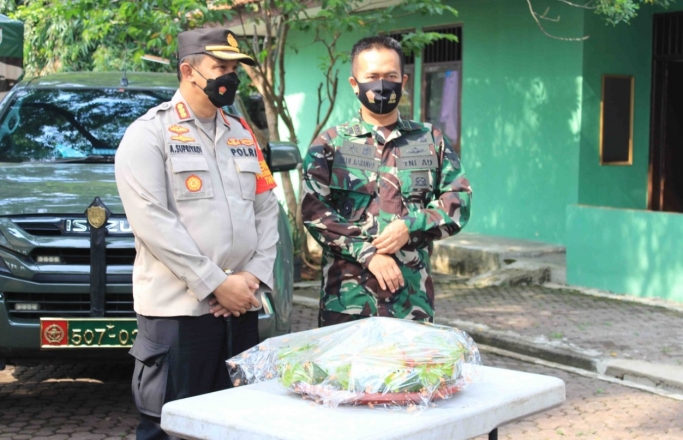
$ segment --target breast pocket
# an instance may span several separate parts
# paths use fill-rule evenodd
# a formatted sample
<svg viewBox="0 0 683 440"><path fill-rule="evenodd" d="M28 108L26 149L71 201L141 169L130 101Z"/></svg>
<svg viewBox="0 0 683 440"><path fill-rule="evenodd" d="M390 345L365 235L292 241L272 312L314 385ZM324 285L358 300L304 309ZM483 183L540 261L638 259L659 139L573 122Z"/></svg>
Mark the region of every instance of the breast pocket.
<svg viewBox="0 0 683 440"><path fill-rule="evenodd" d="M246 200L255 200L256 184L257 175L261 174L261 168L257 159L244 157L235 157L234 159L240 185L241 197Z"/></svg>
<svg viewBox="0 0 683 440"><path fill-rule="evenodd" d="M197 199L210 198L214 196L208 165L206 158L202 156L191 156L171 156L171 161L173 173L173 179L174 195L176 200L192 200Z"/></svg>
<svg viewBox="0 0 683 440"><path fill-rule="evenodd" d="M401 192L404 202L408 206L415 206L422 207L432 199L436 185L438 162L436 152L432 144L422 143L413 143L398 148L397 163L397 175L401 188Z"/></svg>
<svg viewBox="0 0 683 440"><path fill-rule="evenodd" d="M372 198L376 189L376 180L372 177L376 174L368 171L339 167L332 167L332 178L329 185L331 192L332 204L339 214L351 222L356 222L363 219Z"/></svg>
<svg viewBox="0 0 683 440"><path fill-rule="evenodd" d="M398 171L398 176L401 187L401 193L404 201L410 204L417 204L423 207L433 196L436 183L436 169L407 169Z"/></svg>

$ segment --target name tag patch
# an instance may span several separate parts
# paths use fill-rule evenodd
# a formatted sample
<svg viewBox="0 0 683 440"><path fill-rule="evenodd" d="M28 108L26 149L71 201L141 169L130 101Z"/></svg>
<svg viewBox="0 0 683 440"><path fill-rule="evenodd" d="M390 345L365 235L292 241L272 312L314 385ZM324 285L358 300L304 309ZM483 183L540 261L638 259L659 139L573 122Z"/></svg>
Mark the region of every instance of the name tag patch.
<svg viewBox="0 0 683 440"><path fill-rule="evenodd" d="M202 154L203 152L201 146L197 145L192 145L172 144L168 146L171 154L189 153L192 154Z"/></svg>
<svg viewBox="0 0 683 440"><path fill-rule="evenodd" d="M367 171L376 172L379 168L379 162L373 159L368 159L359 157L351 156L345 156L338 153L335 157L333 166L337 167L348 168L353 168Z"/></svg>
<svg viewBox="0 0 683 440"><path fill-rule="evenodd" d="M341 147L336 152L333 166L337 167L358 169L367 171L376 172L379 168L379 161L375 160L375 150L373 146L365 144L359 144L348 141L344 141Z"/></svg>
<svg viewBox="0 0 683 440"><path fill-rule="evenodd" d="M425 156L403 157L397 158L397 170L414 169L437 169L437 163L436 156L429 155Z"/></svg>

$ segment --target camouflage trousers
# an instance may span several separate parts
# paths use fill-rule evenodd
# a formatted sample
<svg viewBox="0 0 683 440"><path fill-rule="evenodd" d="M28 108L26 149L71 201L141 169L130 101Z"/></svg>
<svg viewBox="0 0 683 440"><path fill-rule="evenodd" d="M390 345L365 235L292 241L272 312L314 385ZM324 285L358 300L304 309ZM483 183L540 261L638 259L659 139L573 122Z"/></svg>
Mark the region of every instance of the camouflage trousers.
<svg viewBox="0 0 683 440"><path fill-rule="evenodd" d="M344 323L354 321L371 317L372 316L367 316L355 314L350 314L335 312L319 310L318 319L318 327L324 327ZM413 320L433 323L433 316L425 319L421 319L413 318Z"/></svg>
<svg viewBox="0 0 683 440"><path fill-rule="evenodd" d="M372 273L357 263L327 255L323 256L323 275L320 299L319 326L333 325L374 316L392 317L402 319L433 322L434 312L434 292L432 279L429 273L428 252L425 248L424 255L419 255L417 251L401 252L395 257L404 279L404 286L393 293L380 287L378 281Z"/></svg>

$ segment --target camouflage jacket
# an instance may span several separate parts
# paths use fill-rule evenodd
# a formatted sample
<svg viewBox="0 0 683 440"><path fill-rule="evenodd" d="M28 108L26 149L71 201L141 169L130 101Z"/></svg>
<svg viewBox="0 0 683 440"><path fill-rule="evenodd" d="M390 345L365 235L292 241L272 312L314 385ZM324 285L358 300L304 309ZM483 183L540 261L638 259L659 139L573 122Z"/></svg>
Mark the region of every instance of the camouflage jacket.
<svg viewBox="0 0 683 440"><path fill-rule="evenodd" d="M328 130L319 136L310 147L304 161L304 196L302 202L303 223L323 248L323 275L320 310L365 316L387 316L418 320L434 320L434 297L430 266L431 242L455 234L463 228L469 219L471 190L457 155L443 134L429 124L399 119L395 129L385 139L381 129L354 118L347 123ZM394 293L380 288L377 279L366 269L377 249L371 244L386 226L396 219L403 219L410 232L409 242L393 256L401 270L406 285Z"/></svg>

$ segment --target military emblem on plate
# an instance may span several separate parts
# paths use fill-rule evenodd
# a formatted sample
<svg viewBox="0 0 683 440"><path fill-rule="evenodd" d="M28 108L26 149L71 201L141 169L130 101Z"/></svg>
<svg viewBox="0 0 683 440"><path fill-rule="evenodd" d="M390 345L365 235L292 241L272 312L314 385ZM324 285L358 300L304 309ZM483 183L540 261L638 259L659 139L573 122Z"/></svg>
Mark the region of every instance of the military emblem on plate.
<svg viewBox="0 0 683 440"><path fill-rule="evenodd" d="M66 335L65 331L57 324L52 324L45 329L43 335L45 340L50 344L60 344L64 339Z"/></svg>
<svg viewBox="0 0 683 440"><path fill-rule="evenodd" d="M86 211L87 215L87 219L90 225L94 228L100 228L106 221L106 217L107 217L105 208L100 206L91 206Z"/></svg>
<svg viewBox="0 0 683 440"><path fill-rule="evenodd" d="M235 48L238 47L238 43L232 34L228 34L227 38L227 42L230 46Z"/></svg>
<svg viewBox="0 0 683 440"><path fill-rule="evenodd" d="M203 184L202 179L195 175L191 175L185 181L187 189L191 192L196 192L202 189Z"/></svg>

